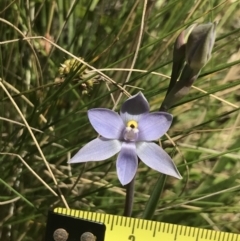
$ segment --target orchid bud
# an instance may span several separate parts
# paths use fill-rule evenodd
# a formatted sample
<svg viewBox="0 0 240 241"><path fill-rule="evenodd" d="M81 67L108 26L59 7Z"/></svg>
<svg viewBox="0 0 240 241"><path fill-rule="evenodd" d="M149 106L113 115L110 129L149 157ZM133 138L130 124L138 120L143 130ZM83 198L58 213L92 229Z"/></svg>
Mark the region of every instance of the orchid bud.
<svg viewBox="0 0 240 241"><path fill-rule="evenodd" d="M198 25L196 24L192 24L186 29L181 32L177 38L174 44L173 57L173 62L181 60L184 56L185 59L185 46L188 41L189 36L194 28Z"/></svg>
<svg viewBox="0 0 240 241"><path fill-rule="evenodd" d="M215 40L216 30L216 23L210 23L206 24L192 25L189 28L180 33L175 43L173 55L173 64L171 78L167 93L160 108L161 111L166 111L182 98L187 95L192 85L197 78L201 70L211 57L211 54ZM182 70L183 62L183 57L186 62L185 66L184 66ZM182 53L184 49L186 52Z"/></svg>
<svg viewBox="0 0 240 241"><path fill-rule="evenodd" d="M211 54L215 40L216 32L216 23L210 23L206 24L200 24L194 27L191 32L188 38L186 46L186 61L192 69L199 70L201 70L209 60L211 56Z"/></svg>
<svg viewBox="0 0 240 241"><path fill-rule="evenodd" d="M173 62L171 78L167 93L171 92L170 91L176 83L182 70L185 60L186 48L186 44L188 40L188 38L190 34L193 29L197 24L193 24L186 29L181 32L178 36L174 44L173 55Z"/></svg>

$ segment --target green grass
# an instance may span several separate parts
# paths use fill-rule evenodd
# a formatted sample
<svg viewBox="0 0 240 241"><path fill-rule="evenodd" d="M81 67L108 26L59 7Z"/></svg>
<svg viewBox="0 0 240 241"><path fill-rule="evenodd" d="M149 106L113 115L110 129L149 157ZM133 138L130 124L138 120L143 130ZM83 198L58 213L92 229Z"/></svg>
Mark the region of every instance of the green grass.
<svg viewBox="0 0 240 241"><path fill-rule="evenodd" d="M132 217L142 217L146 211L147 202L153 195L154 186L158 184L163 191L153 211L153 220L239 233L240 228L239 215L239 175L240 147L239 143L240 125L240 108L239 39L240 34L239 15L240 1L200 0L193 1L177 0L149 1L145 8L146 1L99 1L95 0L55 1L2 1L0 9L0 76L1 80L0 103L1 112L0 117L1 143L0 160L0 240L41 240L40 234L44 232L47 211L54 207L67 205L71 208L122 215L124 206L125 190L118 181L115 168L116 156L103 162L72 165L66 164L70 157L85 144L97 136L87 119L86 110L96 107L114 108L118 112L121 103L127 98L128 94L134 94L141 90L147 98L153 111L158 109L165 96L171 72L173 44L180 31L194 22L204 23L218 21L217 36L211 59L204 68L188 95L168 111L174 115L174 121L168 133L170 139L165 136L161 140L162 146L172 157L183 177L182 181L167 176L164 185L157 182L161 175L140 163L135 183L135 197ZM62 78L58 70L65 61L74 58L80 61L73 64L75 69ZM80 57L90 65L84 70L83 61ZM60 190L64 199L58 196Z"/></svg>

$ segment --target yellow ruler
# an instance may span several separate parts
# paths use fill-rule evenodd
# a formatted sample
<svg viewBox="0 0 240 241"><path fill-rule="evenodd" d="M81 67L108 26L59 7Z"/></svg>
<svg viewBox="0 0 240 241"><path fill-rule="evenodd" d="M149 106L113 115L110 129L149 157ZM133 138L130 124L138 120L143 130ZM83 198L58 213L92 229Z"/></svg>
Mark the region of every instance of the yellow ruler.
<svg viewBox="0 0 240 241"><path fill-rule="evenodd" d="M172 224L146 220L113 215L108 214L91 212L78 210L69 209L61 208L55 208L54 213L62 214L73 217L80 218L92 221L104 223L106 226L105 241L172 241L240 241L240 234L236 234L205 229Z"/></svg>

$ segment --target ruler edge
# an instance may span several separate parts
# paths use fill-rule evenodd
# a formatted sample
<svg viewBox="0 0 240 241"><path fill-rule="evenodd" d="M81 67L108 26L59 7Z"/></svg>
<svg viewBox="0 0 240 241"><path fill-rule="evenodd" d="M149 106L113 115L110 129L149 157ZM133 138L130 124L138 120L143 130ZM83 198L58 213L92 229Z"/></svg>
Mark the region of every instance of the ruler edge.
<svg viewBox="0 0 240 241"><path fill-rule="evenodd" d="M69 209L62 207L57 207L53 209L53 212L56 213L76 218L79 218L84 219L90 221L97 222L105 224L106 228L105 233L109 232L109 231L113 231L113 227L114 225L126 227L127 226L123 225L114 224L114 218L118 219L125 220L125 224L127 220L134 225L135 225L135 221L136 221L149 224L150 223L154 225L149 225L149 227L159 224L159 225L163 224L163 226L167 225L168 226L168 230L172 229L172 232L164 232L173 234L178 232L179 227L185 228L186 229L193 230L194 234L193 238L194 237L196 236L198 241L198 237L199 233L210 232L215 235L214 239L210 238L213 236L211 235L209 239L205 238L206 241L216 240L216 235L219 233L217 241L240 241L240 234L229 232L203 228L194 227L185 225L169 223L157 221L142 219L140 218L128 217L98 212L80 210L78 209ZM106 223L105 220L107 218L112 221L110 222L112 223ZM150 228L146 228L144 229L148 231L152 231L152 229ZM111 226L110 230L108 228L111 224L112 228ZM137 228L142 230L145 228L138 228L140 227ZM191 235L185 235L184 236L188 237ZM195 231L197 231L197 235L195 235ZM105 218L102 220L101 216ZM160 233L162 232L158 230L159 234ZM233 238L229 239L229 236ZM227 237L224 236L226 235Z"/></svg>

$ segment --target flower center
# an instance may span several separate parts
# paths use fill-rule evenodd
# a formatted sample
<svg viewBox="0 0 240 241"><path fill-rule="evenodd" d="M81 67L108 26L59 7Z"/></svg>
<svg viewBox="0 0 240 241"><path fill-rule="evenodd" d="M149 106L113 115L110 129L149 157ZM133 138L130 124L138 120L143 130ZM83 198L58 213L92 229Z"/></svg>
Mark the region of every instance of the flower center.
<svg viewBox="0 0 240 241"><path fill-rule="evenodd" d="M124 131L124 135L123 136L126 141L136 141L138 136L138 133L139 131L137 127L138 127L138 123L134 120L130 120L129 122L128 120L126 127Z"/></svg>
<svg viewBox="0 0 240 241"><path fill-rule="evenodd" d="M138 127L138 123L134 120L131 120L127 122L127 127L131 127L133 129Z"/></svg>

